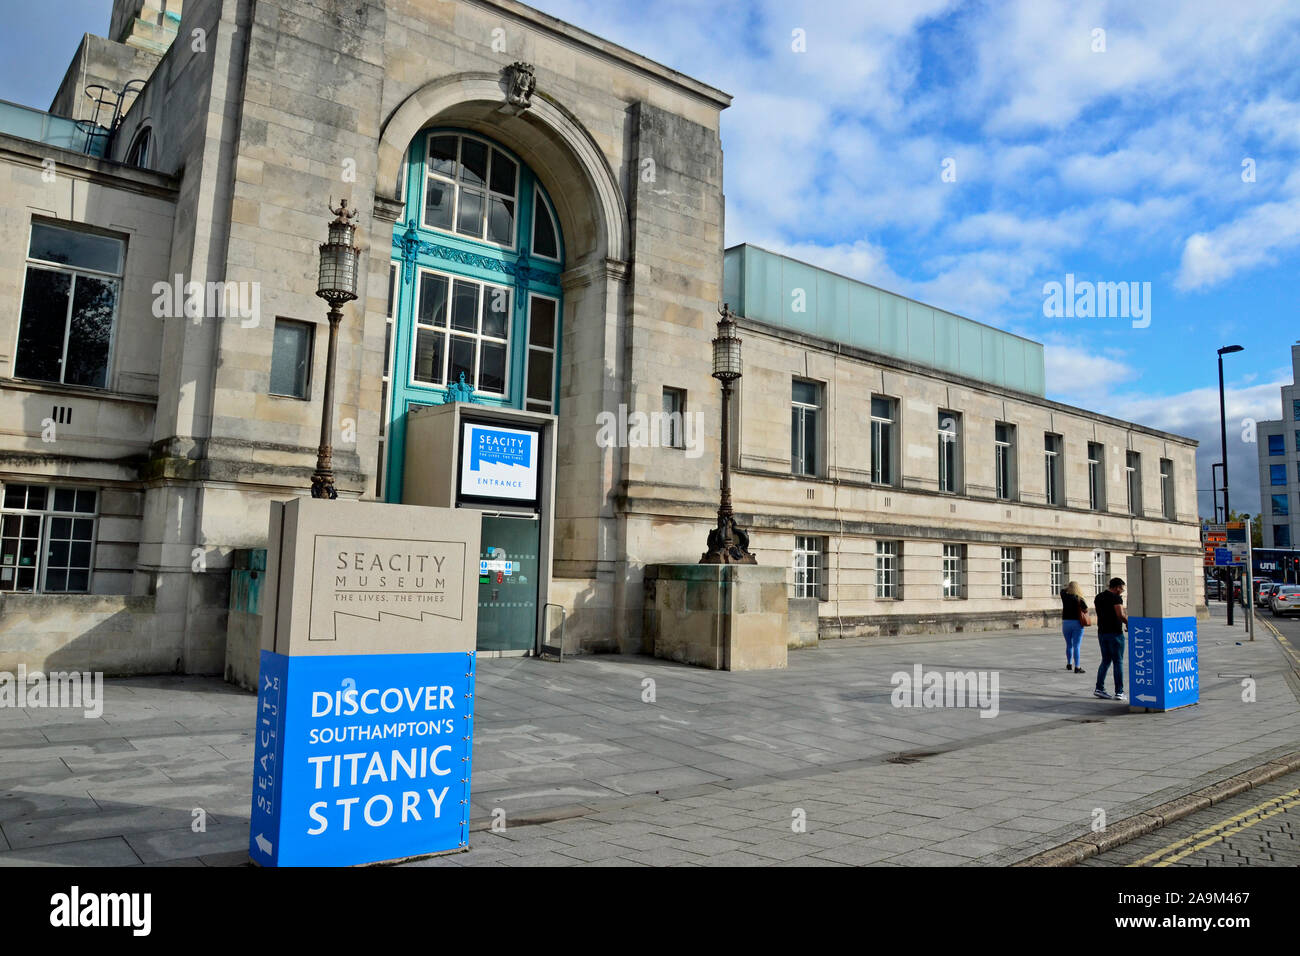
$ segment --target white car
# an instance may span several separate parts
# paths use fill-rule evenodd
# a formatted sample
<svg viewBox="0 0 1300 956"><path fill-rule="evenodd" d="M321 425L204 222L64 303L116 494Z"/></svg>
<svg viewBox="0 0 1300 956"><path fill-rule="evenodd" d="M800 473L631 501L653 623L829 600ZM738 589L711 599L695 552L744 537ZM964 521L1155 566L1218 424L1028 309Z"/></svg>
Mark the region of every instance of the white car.
<svg viewBox="0 0 1300 956"><path fill-rule="evenodd" d="M1292 613L1300 613L1300 586L1290 585L1283 585L1274 590L1270 599L1270 606L1274 617Z"/></svg>

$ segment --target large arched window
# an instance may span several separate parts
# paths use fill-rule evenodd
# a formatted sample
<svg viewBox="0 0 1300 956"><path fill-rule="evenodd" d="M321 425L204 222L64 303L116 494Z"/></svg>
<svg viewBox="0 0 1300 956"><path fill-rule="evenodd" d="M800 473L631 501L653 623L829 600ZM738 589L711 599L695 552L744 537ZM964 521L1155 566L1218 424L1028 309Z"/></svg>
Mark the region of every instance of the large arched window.
<svg viewBox="0 0 1300 956"><path fill-rule="evenodd" d="M466 386L474 403L555 412L562 305L560 282L564 256L562 235L551 203L539 181L521 159L482 135L463 130L432 128L417 134L408 153L402 183L406 217L394 230L389 346L385 366L385 414L377 495L390 501L400 501L406 413L412 408L447 401L449 387Z"/></svg>

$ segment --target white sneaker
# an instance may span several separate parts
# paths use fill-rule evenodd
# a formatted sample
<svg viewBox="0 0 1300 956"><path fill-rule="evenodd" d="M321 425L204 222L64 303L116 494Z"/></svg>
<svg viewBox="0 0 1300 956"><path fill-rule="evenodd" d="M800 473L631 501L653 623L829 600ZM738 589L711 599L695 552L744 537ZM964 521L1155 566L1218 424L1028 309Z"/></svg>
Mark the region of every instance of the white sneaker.
<svg viewBox="0 0 1300 956"><path fill-rule="evenodd" d="M1100 699L1111 699L1110 695L1103 690L1095 689L1093 693L1093 696Z"/></svg>
<svg viewBox="0 0 1300 956"><path fill-rule="evenodd" d="M1111 699L1115 700L1124 701L1128 700L1124 692L1120 691L1113 695Z"/></svg>

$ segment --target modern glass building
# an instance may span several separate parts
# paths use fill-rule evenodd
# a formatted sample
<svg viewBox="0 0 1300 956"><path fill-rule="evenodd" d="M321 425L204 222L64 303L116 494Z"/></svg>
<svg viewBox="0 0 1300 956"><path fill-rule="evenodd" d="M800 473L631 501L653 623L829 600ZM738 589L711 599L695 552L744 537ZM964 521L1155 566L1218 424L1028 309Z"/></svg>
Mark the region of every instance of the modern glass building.
<svg viewBox="0 0 1300 956"><path fill-rule="evenodd" d="M1256 422L1256 432L1259 463L1261 501L1258 513L1261 526L1263 547L1284 549L1300 547L1300 342L1291 347L1293 382L1281 388L1282 419Z"/></svg>

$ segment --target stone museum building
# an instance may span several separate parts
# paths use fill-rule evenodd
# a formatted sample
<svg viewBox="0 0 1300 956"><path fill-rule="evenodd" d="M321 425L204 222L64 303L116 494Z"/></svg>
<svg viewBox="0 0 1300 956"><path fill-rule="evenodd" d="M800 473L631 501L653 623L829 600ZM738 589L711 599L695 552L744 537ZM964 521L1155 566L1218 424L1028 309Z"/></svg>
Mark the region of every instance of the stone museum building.
<svg viewBox="0 0 1300 956"><path fill-rule="evenodd" d="M227 674L227 633L257 609L259 556L267 546L270 502L310 493L325 397L329 323L317 290L319 249L340 199L357 210L358 298L341 309L332 429L338 508L358 499L412 503L416 488L446 488L457 465L414 432L444 404L461 401L460 417L532 416L555 468L533 510L484 505L483 559L498 561L480 580L480 624L496 622L494 653L535 652L545 621L562 620L565 652L643 651L644 566L698 561L718 507L721 399L710 356L722 302L737 313L745 364L732 407L732 500L760 564L786 568L790 598L807 609L821 637L1040 625L1058 610L1057 590L1075 578L1091 595L1135 553L1198 556L1194 441L1047 399L1042 345L748 244L724 250L723 156L718 132L731 95L511 0L114 0L107 37L85 36L48 111L0 104L0 667Z"/></svg>

